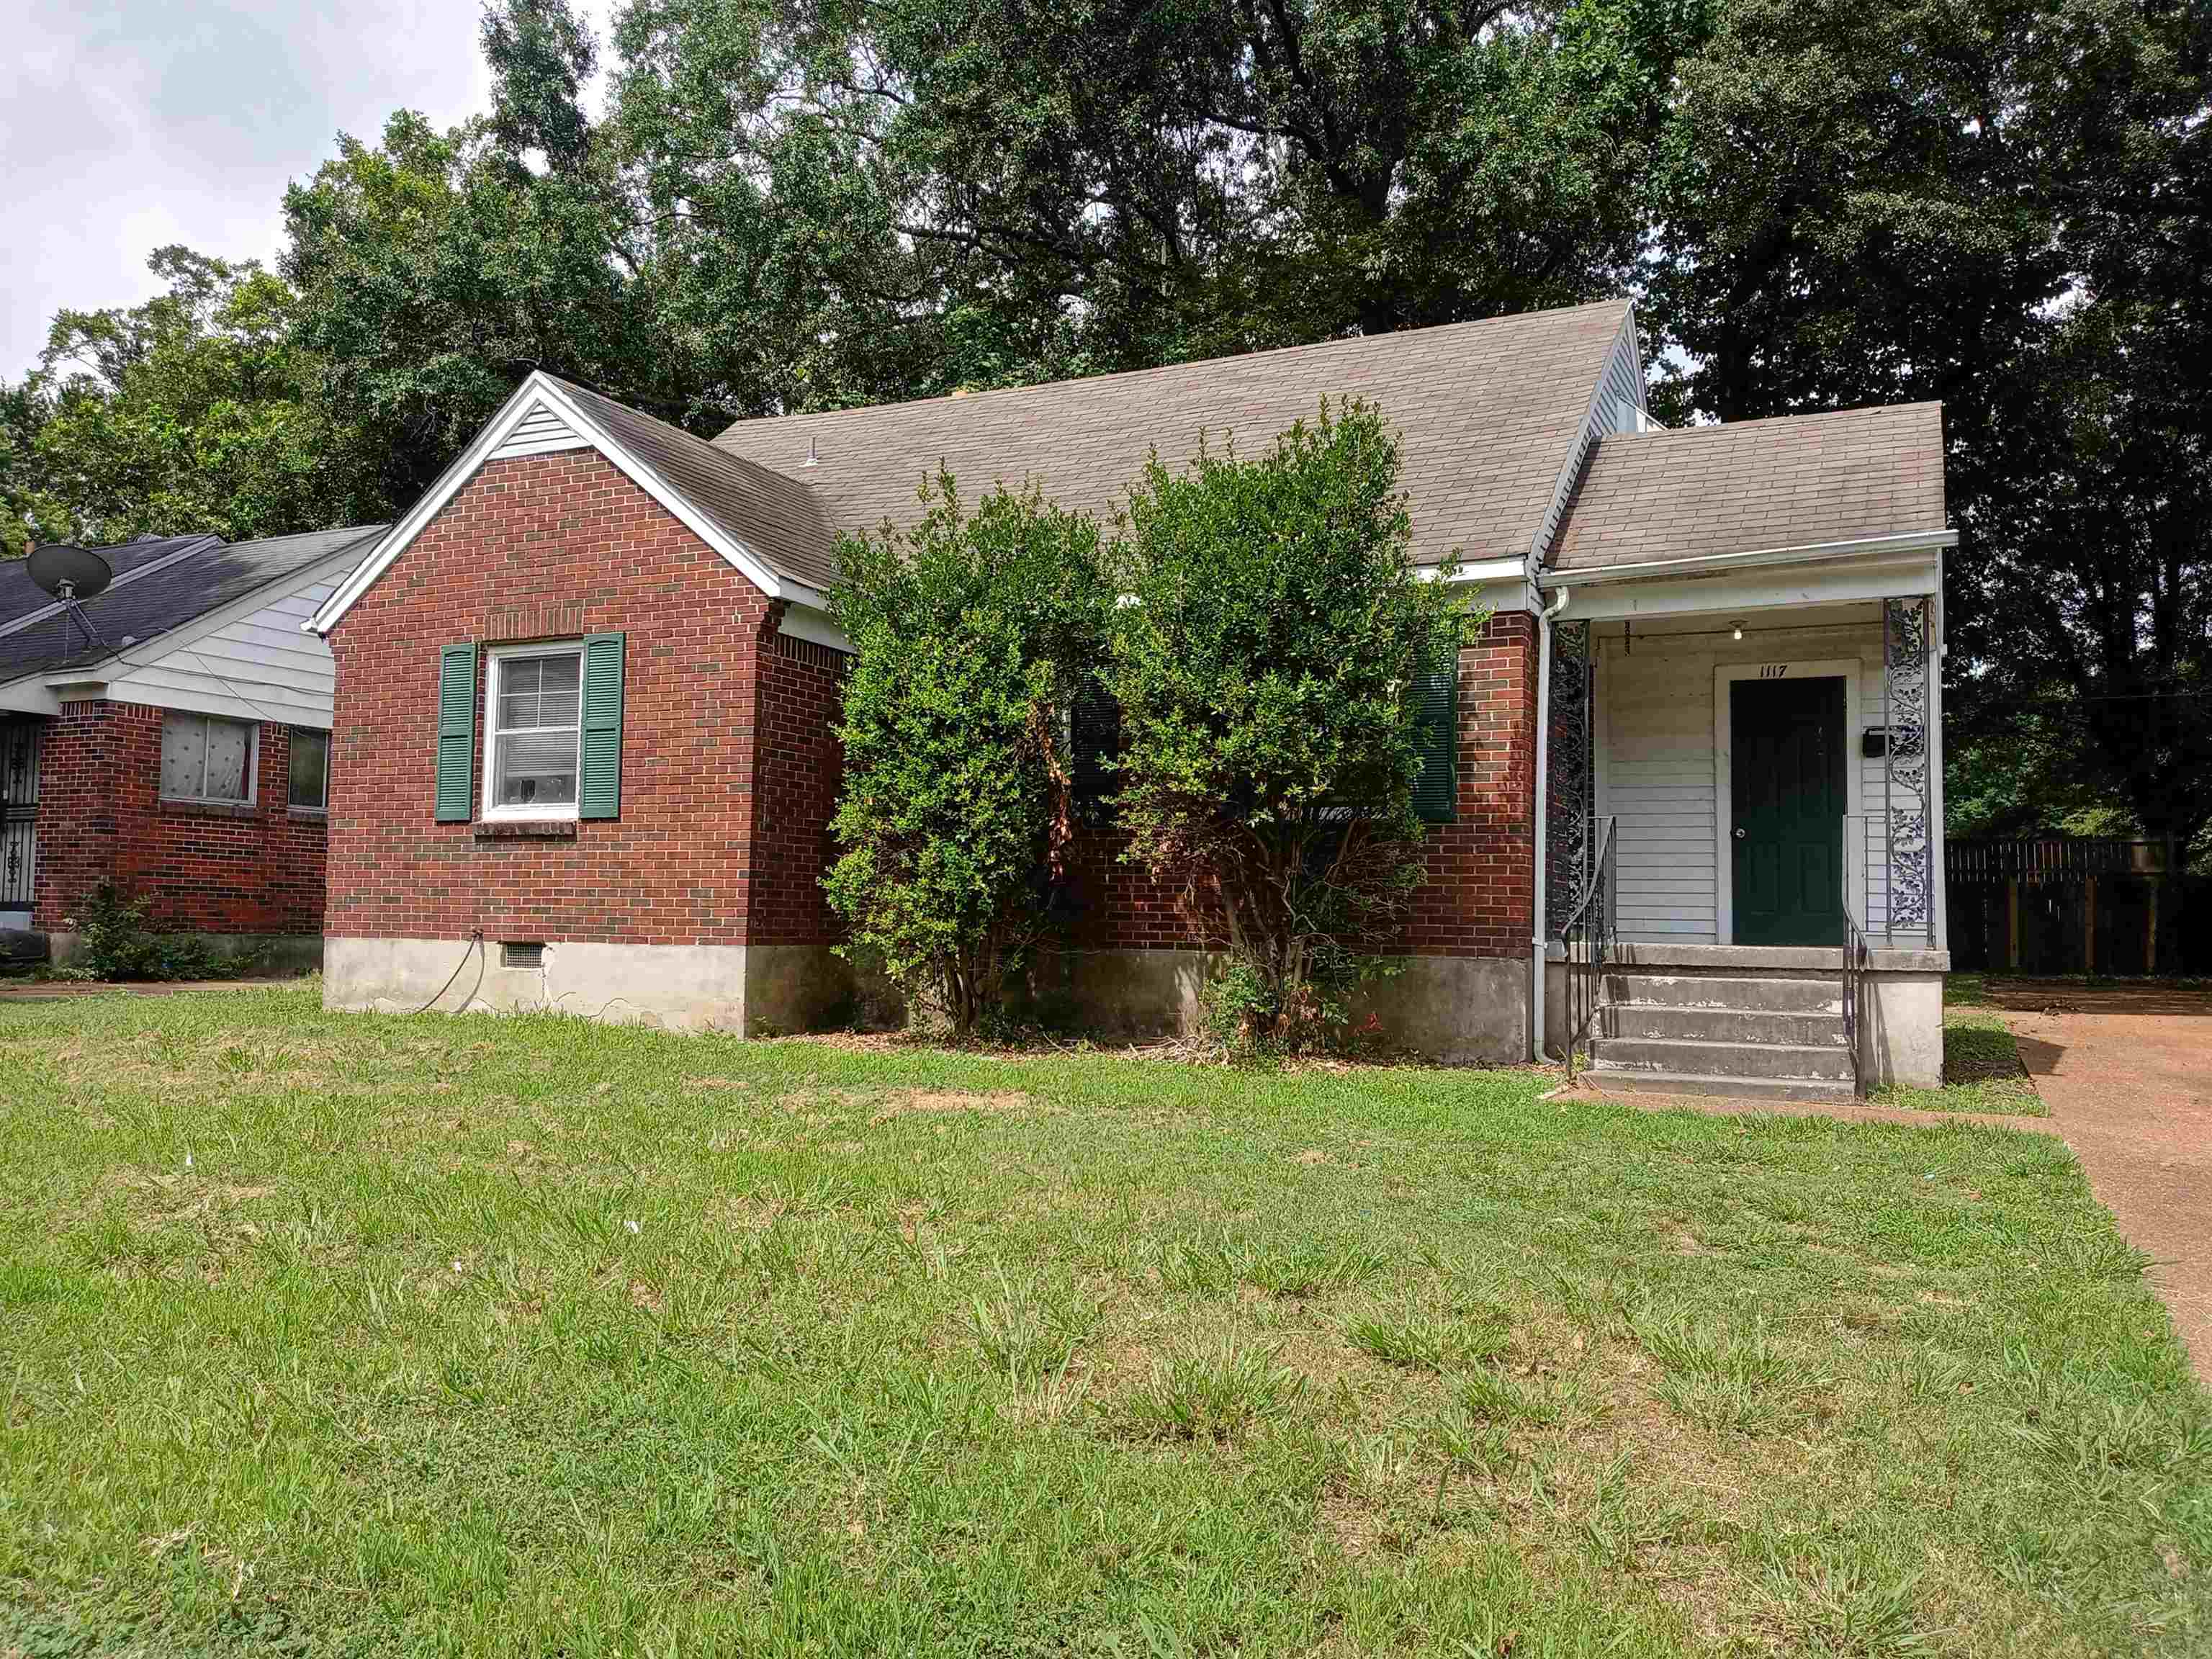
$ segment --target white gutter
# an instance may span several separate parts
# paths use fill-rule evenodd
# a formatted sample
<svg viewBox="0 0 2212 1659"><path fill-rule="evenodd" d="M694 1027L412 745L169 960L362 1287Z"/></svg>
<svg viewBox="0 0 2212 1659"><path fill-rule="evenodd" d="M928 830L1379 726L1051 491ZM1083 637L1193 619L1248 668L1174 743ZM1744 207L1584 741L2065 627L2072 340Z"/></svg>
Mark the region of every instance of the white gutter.
<svg viewBox="0 0 2212 1659"><path fill-rule="evenodd" d="M1574 586L1818 560L1867 558L1956 547L1960 534L1954 528L1820 544L1804 544L1630 563L1572 568L1539 568L1536 578L1538 587L1557 589Z"/></svg>
<svg viewBox="0 0 2212 1659"><path fill-rule="evenodd" d="M1540 609L1540 659L1537 693L1534 796L1534 869L1530 1059L1543 1061L1546 1006L1547 890L1549 691L1551 672L1553 621L1566 610L1572 590L1562 586L1551 604Z"/></svg>
<svg viewBox="0 0 2212 1659"><path fill-rule="evenodd" d="M1449 580L1454 585L1477 585L1525 578L1528 562L1520 556L1464 563L1457 566ZM1441 566L1418 566L1413 572L1416 580L1434 581L1440 578Z"/></svg>

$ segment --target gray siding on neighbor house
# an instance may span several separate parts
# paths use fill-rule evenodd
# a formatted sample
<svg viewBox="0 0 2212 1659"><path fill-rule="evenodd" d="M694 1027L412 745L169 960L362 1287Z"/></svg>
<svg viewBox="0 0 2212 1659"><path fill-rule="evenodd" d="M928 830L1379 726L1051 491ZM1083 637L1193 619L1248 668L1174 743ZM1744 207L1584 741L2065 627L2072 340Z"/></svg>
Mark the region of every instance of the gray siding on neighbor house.
<svg viewBox="0 0 2212 1659"><path fill-rule="evenodd" d="M110 676L106 696L117 701L328 729L332 722L335 663L326 642L301 627L333 591L342 570L273 598L258 608L185 642L158 641L143 654L143 666L122 668Z"/></svg>

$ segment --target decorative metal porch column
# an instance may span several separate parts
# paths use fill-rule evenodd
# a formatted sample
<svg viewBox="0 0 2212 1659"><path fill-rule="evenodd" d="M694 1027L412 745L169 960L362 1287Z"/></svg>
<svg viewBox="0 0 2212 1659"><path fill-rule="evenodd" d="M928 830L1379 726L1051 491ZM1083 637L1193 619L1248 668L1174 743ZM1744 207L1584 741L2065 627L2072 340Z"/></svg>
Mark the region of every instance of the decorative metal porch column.
<svg viewBox="0 0 2212 1659"><path fill-rule="evenodd" d="M1547 834L1546 910L1547 933L1555 938L1581 897L1589 880L1595 805L1592 635L1589 621L1554 623L1548 711L1548 799L1545 805Z"/></svg>
<svg viewBox="0 0 2212 1659"><path fill-rule="evenodd" d="M1931 805L1928 729L1934 611L1930 598L1920 597L1884 600L1883 727L1886 732L1883 811L1887 885L1883 933L1893 937L1900 933L1919 933L1934 941Z"/></svg>

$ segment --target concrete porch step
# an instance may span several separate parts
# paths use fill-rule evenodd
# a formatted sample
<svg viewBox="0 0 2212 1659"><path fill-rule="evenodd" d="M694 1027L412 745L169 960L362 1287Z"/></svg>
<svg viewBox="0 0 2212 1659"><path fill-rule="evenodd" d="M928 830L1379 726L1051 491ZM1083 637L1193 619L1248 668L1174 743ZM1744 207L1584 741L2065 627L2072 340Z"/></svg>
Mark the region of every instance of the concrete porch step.
<svg viewBox="0 0 2212 1659"><path fill-rule="evenodd" d="M1795 1012L1662 1003L1626 1002L1605 1005L1597 1012L1596 1035L1611 1038L1643 1038L1810 1047L1841 1047L1846 1040L1841 1012Z"/></svg>
<svg viewBox="0 0 2212 1659"><path fill-rule="evenodd" d="M1606 1070L1586 1073L1594 1085L1607 1092L1724 1097L1735 1098L1846 1102L1855 1099L1854 1085L1848 1080L1753 1078L1660 1072Z"/></svg>
<svg viewBox="0 0 2212 1659"><path fill-rule="evenodd" d="M1590 1046L1593 1069L1607 1073L1662 1072L1679 1075L1851 1082L1851 1058L1844 1047L1611 1036L1593 1038Z"/></svg>
<svg viewBox="0 0 2212 1659"><path fill-rule="evenodd" d="M1600 977L1603 1000L1614 1004L1727 1009L1735 1011L1784 1013L1842 1013L1841 975L1806 978L1691 975L1609 966Z"/></svg>

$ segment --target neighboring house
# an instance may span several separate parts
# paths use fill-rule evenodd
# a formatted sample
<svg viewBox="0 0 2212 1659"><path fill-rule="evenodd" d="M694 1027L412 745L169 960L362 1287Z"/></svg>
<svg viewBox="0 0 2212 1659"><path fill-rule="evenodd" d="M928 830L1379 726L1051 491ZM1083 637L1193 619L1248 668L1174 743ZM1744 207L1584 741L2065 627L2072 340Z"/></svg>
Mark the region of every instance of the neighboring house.
<svg viewBox="0 0 2212 1659"><path fill-rule="evenodd" d="M301 626L386 529L377 525L228 544L215 536L149 538L100 550L115 572L112 586L73 611L33 585L22 561L0 566L0 928L37 930L64 963L75 946L72 921L85 897L101 885L149 900L149 917L165 927L206 934L226 956L256 951L270 965L311 966L320 957L333 671L329 648Z"/></svg>
<svg viewBox="0 0 2212 1659"><path fill-rule="evenodd" d="M1205 434L1255 453L1327 398L1368 397L1401 428L1416 557L1458 570L1495 614L1460 659L1453 742L1435 754L1427 875L1376 1011L1400 1041L1449 1059L1510 1060L1589 1030L1601 1066L1659 1086L1848 1091L1847 1025L1875 1075L1932 1081L1940 1059L1940 726L1935 662L1945 520L1940 410L1930 404L1668 432L1650 422L1631 306L1613 302L1016 390L737 423L713 443L538 374L313 618L339 663L325 996L339 1006L526 1006L762 1032L839 1018L854 994L821 891L840 757L832 733L845 641L825 613L837 532L914 521L918 483L945 465L968 495L1030 479L1062 506L1105 513L1124 496L1152 450L1179 465ZM1102 1026L1138 1031L1188 1023L1208 957L1175 908L1100 833L1079 861L1072 937L1046 976Z"/></svg>

